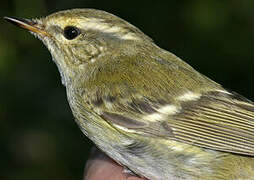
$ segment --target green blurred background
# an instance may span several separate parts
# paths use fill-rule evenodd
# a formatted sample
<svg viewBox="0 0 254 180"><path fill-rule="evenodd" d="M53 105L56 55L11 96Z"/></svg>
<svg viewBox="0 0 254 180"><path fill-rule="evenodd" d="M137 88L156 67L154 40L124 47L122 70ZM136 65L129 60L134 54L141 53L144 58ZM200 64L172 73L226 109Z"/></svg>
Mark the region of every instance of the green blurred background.
<svg viewBox="0 0 254 180"><path fill-rule="evenodd" d="M66 100L65 89L61 84L60 77L56 67L51 61L50 54L42 44L27 32L17 28L0 19L0 180L53 180L57 179L66 180L74 180L82 178L84 166L89 154L89 150L92 144L81 132L75 124ZM139 0L130 0L126 1L114 0L101 1L97 0L78 0L74 1L62 0L10 0L1 2L0 9L0 17L6 16L23 17L27 18L44 16L55 11L77 7L82 8L93 8L105 10L119 16L135 25L155 40L158 45L174 53L186 61L199 71L228 88L240 93L254 101L254 81L253 77L254 63L254 0L180 0L157 1Z"/></svg>

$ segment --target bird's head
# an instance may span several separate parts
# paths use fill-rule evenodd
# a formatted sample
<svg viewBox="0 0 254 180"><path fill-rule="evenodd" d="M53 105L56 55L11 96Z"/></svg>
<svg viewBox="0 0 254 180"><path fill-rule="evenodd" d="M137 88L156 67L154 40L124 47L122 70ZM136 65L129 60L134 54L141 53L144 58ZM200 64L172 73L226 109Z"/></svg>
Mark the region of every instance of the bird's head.
<svg viewBox="0 0 254 180"><path fill-rule="evenodd" d="M103 11L91 9L74 9L57 12L44 18L34 19L22 19L5 17L6 20L18 26L28 30L42 41L47 47L51 53L52 56L60 71L64 81L73 76L78 71L85 69L87 65L100 61L105 60L109 61L117 56L127 54L134 54L137 52L137 48L145 45L151 43L151 39L140 31L140 30L127 22L109 13Z"/></svg>

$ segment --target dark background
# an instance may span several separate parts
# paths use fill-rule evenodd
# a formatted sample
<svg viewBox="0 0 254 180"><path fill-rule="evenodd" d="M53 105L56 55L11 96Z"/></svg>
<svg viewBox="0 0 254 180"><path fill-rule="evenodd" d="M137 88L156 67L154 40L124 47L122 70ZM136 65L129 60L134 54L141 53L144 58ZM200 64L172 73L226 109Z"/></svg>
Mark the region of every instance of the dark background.
<svg viewBox="0 0 254 180"><path fill-rule="evenodd" d="M0 180L76 180L82 178L83 170L92 143L83 135L74 122L66 100L65 89L61 84L57 69L51 61L51 56L43 44L25 31L17 28L0 19ZM23 17L29 18L45 16L56 11L78 7L102 9L119 16L135 25L155 40L158 45L174 53L186 61L199 71L226 87L254 100L253 67L254 63L254 0L248 0L169 0L165 1L131 0L126 1L116 0L101 1L97 0L78 0L74 1L66 0L11 0L0 2L0 17L6 16Z"/></svg>

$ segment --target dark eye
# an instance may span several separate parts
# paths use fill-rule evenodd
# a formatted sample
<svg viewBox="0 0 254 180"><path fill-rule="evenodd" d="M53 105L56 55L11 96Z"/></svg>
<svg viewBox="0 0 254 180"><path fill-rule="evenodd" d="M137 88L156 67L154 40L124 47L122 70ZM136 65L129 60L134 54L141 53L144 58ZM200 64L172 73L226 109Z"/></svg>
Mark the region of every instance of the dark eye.
<svg viewBox="0 0 254 180"><path fill-rule="evenodd" d="M80 34L80 30L77 28L72 26L68 26L64 28L64 37L69 40L71 40L75 38Z"/></svg>

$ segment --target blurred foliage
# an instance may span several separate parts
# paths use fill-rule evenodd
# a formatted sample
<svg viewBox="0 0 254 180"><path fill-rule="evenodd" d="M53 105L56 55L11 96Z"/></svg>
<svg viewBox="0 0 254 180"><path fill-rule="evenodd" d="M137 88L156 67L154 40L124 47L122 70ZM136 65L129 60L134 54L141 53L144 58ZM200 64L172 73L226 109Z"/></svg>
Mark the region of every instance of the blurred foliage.
<svg viewBox="0 0 254 180"><path fill-rule="evenodd" d="M50 55L44 46L28 33L0 20L0 152L0 180L38 180L42 179L53 180L58 179L67 180L81 179L85 162L88 157L89 150L92 143L83 135L74 122L66 100L65 89L61 84L60 77L55 66L51 61ZM251 99L254 95L253 73L254 67L254 50L253 46L254 36L254 0L248 0L183 0L159 1L131 0L127 1L111 0L106 1L92 0L78 0L74 1L60 0L51 1L47 0L11 0L1 2L0 16L27 17L25 18L45 16L50 13L64 9L88 7L105 10L119 16L135 25L154 39L157 44L181 57L199 71L228 88L238 92Z"/></svg>

